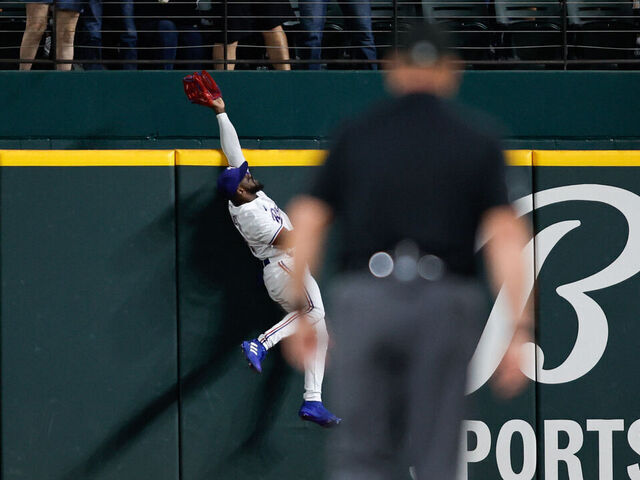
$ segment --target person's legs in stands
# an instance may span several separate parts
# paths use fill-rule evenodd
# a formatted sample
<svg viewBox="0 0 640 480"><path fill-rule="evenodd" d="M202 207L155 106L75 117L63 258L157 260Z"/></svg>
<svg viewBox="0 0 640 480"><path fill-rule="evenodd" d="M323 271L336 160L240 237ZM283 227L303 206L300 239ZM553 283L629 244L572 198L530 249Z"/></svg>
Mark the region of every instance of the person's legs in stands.
<svg viewBox="0 0 640 480"><path fill-rule="evenodd" d="M49 5L41 3L26 3L26 24L20 48L20 60L33 60L36 55L42 35L46 28ZM19 70L31 70L32 64L30 63L20 63Z"/></svg>
<svg viewBox="0 0 640 480"><path fill-rule="evenodd" d="M353 31L351 34L351 45L360 47L353 50L353 58L360 60L368 60L372 61L377 59L376 50L372 31L371 12L371 6L369 2L365 0L357 0L353 1L347 0L340 0L340 6L346 18L347 29ZM377 63L359 64L358 69L377 69Z"/></svg>
<svg viewBox="0 0 640 480"><path fill-rule="evenodd" d="M188 48L182 48L178 50L177 58L183 60L191 60L192 63L178 65L177 69L196 70L201 70L203 62L207 54L207 50L204 46L203 36L196 25L184 24L186 25L178 25L181 32L178 37L179 46Z"/></svg>
<svg viewBox="0 0 640 480"><path fill-rule="evenodd" d="M291 70L291 63L281 63L290 60L288 40L285 32L283 28L283 24L288 21L295 20L296 16L288 2L280 2L272 0L257 0L252 6L250 14L251 22L251 30L260 31L262 35L266 49L267 56L272 62L274 69L279 70Z"/></svg>
<svg viewBox="0 0 640 480"><path fill-rule="evenodd" d="M281 24L272 29L262 32L269 59L276 62L279 61L289 60L289 49L286 35ZM275 70L291 70L291 65L287 63L274 63L273 66Z"/></svg>
<svg viewBox="0 0 640 480"><path fill-rule="evenodd" d="M213 34L213 60L219 61L225 59L225 47L226 49L226 59L234 61L237 59L236 53L239 41L247 36L249 32L253 30L252 12L252 8L250 4L243 0L227 0L226 5L226 23L223 18L225 12L223 8L223 2L211 2L215 5L212 12L215 16L213 29L217 31ZM230 63L225 66L222 62L214 65L214 69L219 70L235 70L235 63Z"/></svg>
<svg viewBox="0 0 640 480"><path fill-rule="evenodd" d="M73 60L74 54L74 40L77 22L79 17L79 12L68 10L57 10L55 19L56 25L56 58L59 60ZM57 65L57 70L64 71L70 71L72 67L72 63L62 63Z"/></svg>
<svg viewBox="0 0 640 480"><path fill-rule="evenodd" d="M224 59L224 44L218 43L214 44L213 51L213 60L220 60ZM236 60L236 53L238 44L238 40L234 42L230 43L226 46L227 50L227 60ZM219 63L213 67L217 70L235 70L235 64L231 63L226 65Z"/></svg>
<svg viewBox="0 0 640 480"><path fill-rule="evenodd" d="M86 47L82 48L78 48L78 57L82 59L99 62L102 58L102 23L103 9L101 0L89 0L79 21L83 39L82 42ZM100 70L104 69L104 65L100 63L85 63L82 67L86 70Z"/></svg>
<svg viewBox="0 0 640 480"><path fill-rule="evenodd" d="M158 49L158 53L153 56L158 59L166 60L172 63L166 63L161 66L165 70L173 70L173 62L176 57L176 48L178 44L178 34L176 25L173 21L164 19L157 22L158 39L155 45L162 48Z"/></svg>
<svg viewBox="0 0 640 480"><path fill-rule="evenodd" d="M120 13L123 18L123 25L124 27L119 39L120 55L121 59L134 61L137 60L137 32L134 19L134 4L132 0L121 0L120 7L121 11ZM122 64L122 69L127 70L135 70L138 66L134 63Z"/></svg>
<svg viewBox="0 0 640 480"><path fill-rule="evenodd" d="M321 51L322 39L327 7L327 2L323 0L306 0L299 3L300 19L304 32L302 46L300 53L301 59L312 60L321 60ZM313 70L319 70L321 67L320 63L314 63L312 64L307 64L306 68Z"/></svg>

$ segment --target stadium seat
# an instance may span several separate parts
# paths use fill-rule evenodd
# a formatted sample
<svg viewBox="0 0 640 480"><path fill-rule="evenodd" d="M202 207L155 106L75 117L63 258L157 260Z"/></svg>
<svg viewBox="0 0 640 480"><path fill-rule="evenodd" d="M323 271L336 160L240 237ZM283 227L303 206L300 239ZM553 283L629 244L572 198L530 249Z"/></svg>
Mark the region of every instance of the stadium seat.
<svg viewBox="0 0 640 480"><path fill-rule="evenodd" d="M637 58L638 48L636 41L638 34L629 30L637 29L639 23L634 15L631 1L617 1L611 2L580 0L567 0L567 6L568 24L570 33L569 40L571 45L570 52L573 58L583 60L613 60Z"/></svg>
<svg viewBox="0 0 640 480"><path fill-rule="evenodd" d="M392 51L395 38L394 31L394 24L393 20L377 20L371 25L374 33L374 38L377 50L378 58L384 58L388 53ZM398 31L398 44L402 44L402 40L405 33L411 29L411 24L405 21L399 21L397 25Z"/></svg>
<svg viewBox="0 0 640 480"><path fill-rule="evenodd" d="M372 29L374 33L374 39L377 50L378 58L384 58L390 51L393 47L395 39L394 28L395 26L393 16L394 12L393 7L393 2L389 1L382 2L376 1L372 6ZM397 11L398 15L397 27L398 31L398 43L401 44L405 35L411 28L412 23L419 15L415 3L398 1Z"/></svg>
<svg viewBox="0 0 640 480"><path fill-rule="evenodd" d="M348 60L352 58L351 34L345 30L347 26L345 21L344 14L337 3L332 2L328 4L322 44L322 59L331 61L336 60ZM372 28L374 32L374 41L377 48L379 39L375 35L377 21L381 18L390 17L392 14L380 7L380 2L376 2L372 4ZM355 63L351 64L347 63L335 64L328 63L326 68L331 70L362 69L363 65L360 63ZM381 55L380 50L378 52L378 59Z"/></svg>
<svg viewBox="0 0 640 480"><path fill-rule="evenodd" d="M331 15L329 10L327 20L324 27L324 31L322 41L322 59L326 61L347 60L351 58L348 50L349 43L348 36L344 31L342 19L338 19ZM327 69L334 70L338 70L349 69L350 67L344 63L340 64L327 63Z"/></svg>
<svg viewBox="0 0 640 480"><path fill-rule="evenodd" d="M456 47L460 56L467 61L489 60L493 58L493 46L495 42L495 35L490 31L493 23L487 2L480 0L440 0L434 1L422 0L423 15L427 21L441 24L447 30L454 31L456 38Z"/></svg>
<svg viewBox="0 0 640 480"><path fill-rule="evenodd" d="M558 0L535 1L529 0L495 0L496 21L499 29L504 31L500 35L500 58L537 62L548 60L559 60L563 58L563 50L562 46L563 36L561 31L562 25L562 7Z"/></svg>

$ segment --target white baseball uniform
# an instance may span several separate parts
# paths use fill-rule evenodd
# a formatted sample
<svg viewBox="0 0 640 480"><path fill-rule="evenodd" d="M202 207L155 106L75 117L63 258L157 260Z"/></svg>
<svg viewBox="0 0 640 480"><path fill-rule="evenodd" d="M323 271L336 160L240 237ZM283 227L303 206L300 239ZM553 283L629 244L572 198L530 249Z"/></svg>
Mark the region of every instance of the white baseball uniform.
<svg viewBox="0 0 640 480"><path fill-rule="evenodd" d="M309 359L305 367L305 386L304 401L321 401L321 392L328 341L323 303L318 285L309 272L305 274L305 290L307 305L303 311L295 311L289 285L290 275L293 269L293 257L273 244L282 229L293 230L292 225L286 213L278 208L275 202L263 192L257 192L257 198L250 202L237 206L230 201L228 205L230 214L234 224L249 246L253 255L264 264L263 277L269 296L283 308L287 313L281 321L260 335L258 339L268 350L280 341L296 331L298 319L304 315L317 331L317 348L313 358ZM221 146L231 168L237 168L245 161L235 129L225 113L217 115L220 132Z"/></svg>

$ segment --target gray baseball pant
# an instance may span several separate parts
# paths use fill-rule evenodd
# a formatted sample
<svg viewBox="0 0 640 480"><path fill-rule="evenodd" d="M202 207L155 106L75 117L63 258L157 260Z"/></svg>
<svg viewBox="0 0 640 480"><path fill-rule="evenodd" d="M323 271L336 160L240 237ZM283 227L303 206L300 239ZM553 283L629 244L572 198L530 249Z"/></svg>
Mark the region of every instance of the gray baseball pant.
<svg viewBox="0 0 640 480"><path fill-rule="evenodd" d="M328 404L343 420L328 444L328 470L330 480L376 480L409 479L409 466L414 466L417 480L454 480L459 448L460 426L464 411L464 391L467 366L480 335L486 300L476 280L450 276L434 283L420 279L409 282L401 282L392 278L378 279L367 273L344 275L332 289L330 317L333 326L335 346L330 356L332 367L332 401Z"/></svg>

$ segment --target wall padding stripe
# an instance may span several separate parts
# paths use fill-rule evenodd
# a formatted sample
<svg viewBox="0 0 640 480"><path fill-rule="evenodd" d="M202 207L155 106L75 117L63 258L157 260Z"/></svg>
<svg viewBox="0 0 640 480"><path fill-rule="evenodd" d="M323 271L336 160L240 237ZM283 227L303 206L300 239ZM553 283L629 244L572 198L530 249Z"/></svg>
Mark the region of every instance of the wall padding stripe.
<svg viewBox="0 0 640 480"><path fill-rule="evenodd" d="M103 166L210 166L215 167L226 166L226 160L220 150L179 150L0 150L0 167L80 167ZM640 151L607 150L575 151L532 150L510 150L504 152L508 165L516 166L640 166ZM275 150L245 149L244 154L250 165L255 167L276 166L280 167L317 166L322 164L326 155L324 150Z"/></svg>

